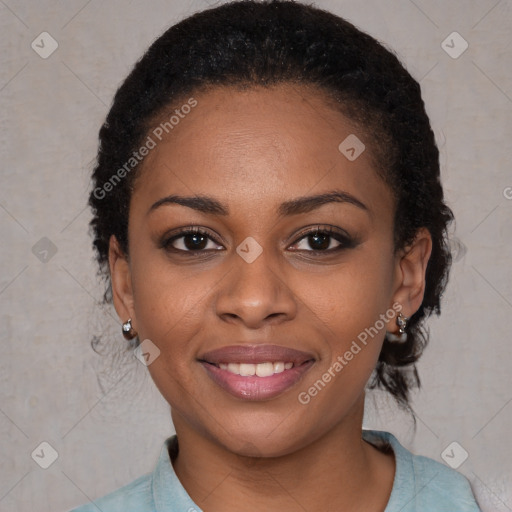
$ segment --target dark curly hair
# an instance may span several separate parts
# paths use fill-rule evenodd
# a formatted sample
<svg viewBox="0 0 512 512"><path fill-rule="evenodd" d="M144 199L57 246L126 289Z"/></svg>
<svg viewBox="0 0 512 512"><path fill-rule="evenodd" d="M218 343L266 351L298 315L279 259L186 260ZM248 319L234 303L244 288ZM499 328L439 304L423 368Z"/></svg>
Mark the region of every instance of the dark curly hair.
<svg viewBox="0 0 512 512"><path fill-rule="evenodd" d="M401 406L410 411L409 390L421 386L415 364L429 339L422 323L433 312L440 314L440 299L447 282L451 259L447 234L448 225L453 219L452 211L444 202L440 178L439 153L421 95L420 87L394 54L373 38L338 16L312 6L285 0L233 1L195 14L170 28L152 44L119 88L105 122L98 133L100 141L89 202L94 214L91 225L100 273L106 281L105 303L112 302L112 295L108 264L109 237L115 235L122 249L128 255L128 216L131 193L139 166L135 164L132 172L117 173L118 180L113 184L112 177L133 157L157 119L188 95L208 88L227 86L241 87L268 86L283 83L312 87L325 93L326 99L360 128L372 150L376 171L390 187L395 196L394 237L395 251L406 248L421 227L428 228L434 244L426 272L426 287L422 305L409 321L407 341L402 344L384 343L376 368L369 383L370 388L380 387L390 392Z"/></svg>

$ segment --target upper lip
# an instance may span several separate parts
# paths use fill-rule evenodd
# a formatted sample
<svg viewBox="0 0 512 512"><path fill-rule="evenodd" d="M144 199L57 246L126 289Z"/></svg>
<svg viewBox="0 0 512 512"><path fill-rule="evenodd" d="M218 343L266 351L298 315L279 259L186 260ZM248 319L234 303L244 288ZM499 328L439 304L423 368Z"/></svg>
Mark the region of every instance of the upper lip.
<svg viewBox="0 0 512 512"><path fill-rule="evenodd" d="M241 345L233 345L224 347L207 352L202 355L199 360L214 364L225 363L246 363L255 364L267 362L291 362L297 366L309 360L314 359L313 354L281 346L269 344L245 344Z"/></svg>

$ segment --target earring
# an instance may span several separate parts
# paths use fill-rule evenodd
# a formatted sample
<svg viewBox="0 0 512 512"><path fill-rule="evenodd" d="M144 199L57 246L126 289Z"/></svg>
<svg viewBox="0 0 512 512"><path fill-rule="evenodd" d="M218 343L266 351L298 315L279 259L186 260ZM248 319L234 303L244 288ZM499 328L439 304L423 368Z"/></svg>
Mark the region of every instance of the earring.
<svg viewBox="0 0 512 512"><path fill-rule="evenodd" d="M131 318L126 321L126 322L122 324L122 333L124 337L126 340L130 340L134 338L137 334L135 330L133 329L131 321Z"/></svg>
<svg viewBox="0 0 512 512"><path fill-rule="evenodd" d="M398 326L398 334L394 334L387 331L385 336L388 341L394 343L402 343L406 342L407 338L407 334L405 331L409 318L405 316L400 312L397 318L396 322Z"/></svg>

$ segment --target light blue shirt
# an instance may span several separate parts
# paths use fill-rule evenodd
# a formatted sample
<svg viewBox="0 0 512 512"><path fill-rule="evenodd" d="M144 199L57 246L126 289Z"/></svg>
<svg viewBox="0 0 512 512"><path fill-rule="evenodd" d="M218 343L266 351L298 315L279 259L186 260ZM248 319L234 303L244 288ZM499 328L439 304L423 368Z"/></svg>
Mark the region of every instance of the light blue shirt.
<svg viewBox="0 0 512 512"><path fill-rule="evenodd" d="M481 512L476 502L467 479L462 475L450 468L427 457L414 455L402 446L392 434L383 431L363 430L362 438L376 446L389 445L395 454L396 469L392 491L385 512ZM165 441L155 468L153 472L140 477L131 483L91 503L70 511L73 512L202 512L199 506L194 503L182 485L174 471L169 455L169 449L176 450L176 436L172 436Z"/></svg>

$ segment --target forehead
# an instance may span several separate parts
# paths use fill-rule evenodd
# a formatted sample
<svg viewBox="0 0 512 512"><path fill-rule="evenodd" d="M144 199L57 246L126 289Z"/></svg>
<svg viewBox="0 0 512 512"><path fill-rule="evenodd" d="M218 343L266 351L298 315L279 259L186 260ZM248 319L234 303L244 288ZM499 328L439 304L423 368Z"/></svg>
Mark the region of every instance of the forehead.
<svg viewBox="0 0 512 512"><path fill-rule="evenodd" d="M184 109L178 122L158 139L151 128L148 132L156 144L145 160L135 188L134 199L149 203L169 194L195 194L213 196L236 207L251 205L266 207L293 197L319 193L332 189L342 189L360 198L373 209L391 209L391 192L372 167L371 143L355 125L334 108L323 92L315 88L292 84L281 84L273 87L254 87L244 90L228 87L221 87L192 95L197 104L193 109ZM180 106L180 102L164 113L155 123L155 128L167 122Z"/></svg>

